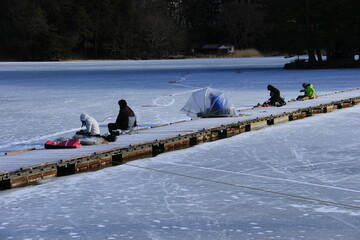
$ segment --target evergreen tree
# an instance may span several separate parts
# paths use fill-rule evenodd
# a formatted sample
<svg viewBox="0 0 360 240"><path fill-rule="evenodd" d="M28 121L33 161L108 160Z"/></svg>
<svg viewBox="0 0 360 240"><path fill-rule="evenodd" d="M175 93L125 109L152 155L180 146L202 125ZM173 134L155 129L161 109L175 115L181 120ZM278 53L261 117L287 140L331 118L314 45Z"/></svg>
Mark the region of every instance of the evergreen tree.
<svg viewBox="0 0 360 240"><path fill-rule="evenodd" d="M139 59L168 57L174 54L185 53L190 49L199 49L203 44L216 43L234 44L237 48L256 47L260 50L277 51L283 54L302 54L306 52L309 56L309 61L322 61L322 54L325 50L328 60L334 61L343 60L353 60L355 54L359 54L360 38L360 1L356 0L120 0L0 0L1 9L0 20L0 60L55 60L81 58Z"/></svg>
<svg viewBox="0 0 360 240"><path fill-rule="evenodd" d="M320 50L325 49L328 60L338 60L342 59L349 60L353 60L359 41L359 18L357 13L359 12L359 3L355 0L270 0L267 5L268 15L267 20L273 23L273 31L270 36L273 47L283 52L299 54L306 50L309 57L309 62L322 61Z"/></svg>

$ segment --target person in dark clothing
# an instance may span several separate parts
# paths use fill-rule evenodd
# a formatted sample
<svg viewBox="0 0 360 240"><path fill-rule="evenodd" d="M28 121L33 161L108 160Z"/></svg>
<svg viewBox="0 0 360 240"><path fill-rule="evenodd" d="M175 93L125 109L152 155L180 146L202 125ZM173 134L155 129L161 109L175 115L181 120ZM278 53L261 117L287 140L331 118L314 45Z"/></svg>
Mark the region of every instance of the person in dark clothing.
<svg viewBox="0 0 360 240"><path fill-rule="evenodd" d="M273 106L282 106L286 104L286 103L282 97L280 95L280 91L278 89L271 85L268 85L266 89L270 91L270 99L263 103L265 104Z"/></svg>
<svg viewBox="0 0 360 240"><path fill-rule="evenodd" d="M216 115L220 115L224 113L223 112L225 108L222 100L220 96L217 96L213 94L211 94L209 95L211 103L210 104L210 112Z"/></svg>
<svg viewBox="0 0 360 240"><path fill-rule="evenodd" d="M109 123L108 126L109 133L111 134L113 130L117 130L118 129L123 130L127 130L129 126L128 125L130 116L135 116L135 115L132 109L128 106L127 107L127 103L124 99L120 99L122 100L119 100L118 104L120 108L119 113L118 115L115 123ZM135 127L136 125L136 120L134 125Z"/></svg>

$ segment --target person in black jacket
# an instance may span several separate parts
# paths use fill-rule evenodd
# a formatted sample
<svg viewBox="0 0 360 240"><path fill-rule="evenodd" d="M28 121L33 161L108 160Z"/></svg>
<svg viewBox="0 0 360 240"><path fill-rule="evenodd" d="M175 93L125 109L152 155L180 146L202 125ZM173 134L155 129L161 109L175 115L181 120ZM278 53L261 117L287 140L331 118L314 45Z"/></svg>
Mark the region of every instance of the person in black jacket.
<svg viewBox="0 0 360 240"><path fill-rule="evenodd" d="M281 106L286 104L286 103L282 97L280 95L280 91L278 89L271 85L268 85L267 88L270 92L270 99L263 103L273 106Z"/></svg>
<svg viewBox="0 0 360 240"><path fill-rule="evenodd" d="M129 126L128 125L130 116L135 116L135 115L132 109L128 106L127 107L127 102L123 99L122 99L118 101L118 104L120 108L119 113L118 115L115 123L109 123L108 125L108 129L110 134L115 130L119 129L122 130L127 130ZM136 123L135 121L135 125L136 127Z"/></svg>

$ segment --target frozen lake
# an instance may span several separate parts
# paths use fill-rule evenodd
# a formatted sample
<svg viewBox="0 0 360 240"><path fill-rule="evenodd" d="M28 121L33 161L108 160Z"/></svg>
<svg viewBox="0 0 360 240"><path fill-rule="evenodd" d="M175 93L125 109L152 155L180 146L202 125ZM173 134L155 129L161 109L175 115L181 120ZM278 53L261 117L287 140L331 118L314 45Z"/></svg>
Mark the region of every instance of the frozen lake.
<svg viewBox="0 0 360 240"><path fill-rule="evenodd" d="M139 125L144 126L166 123L189 118L179 111L185 104L192 91L208 86L224 91L236 108L250 107L263 102L269 98L269 93L266 89L267 85L271 84L279 88L282 94L288 100L298 96L303 82L309 82L313 83L319 94L359 87L360 70L335 70L287 71L282 69L283 63L290 61L281 57L273 58L213 59L146 61L64 62L35 63L0 63L0 123L3 135L0 141L0 153L35 147L42 147L46 140L62 137L72 137L75 131L80 129L81 124L79 118L80 114L84 112L94 117L102 126L101 130L102 134L107 132L107 123L115 121L118 111L117 101L122 98L126 99L137 115Z"/></svg>
<svg viewBox="0 0 360 240"><path fill-rule="evenodd" d="M0 209L3 217L0 221L0 239L206 239L359 239L360 233L360 149L359 106L279 125L179 151L165 153L153 158L134 161L128 164L93 172L46 180L40 185L0 192ZM266 86L271 84L279 88L286 99L296 98L303 82L313 83L319 94L360 87L360 70L354 69L333 70L289 71L282 70L282 65L289 60L280 58L210 59L151 61L67 62L59 63L0 63L0 123L3 135L0 141L0 152L31 147L40 147L48 139L64 136L71 136L80 126L79 116L83 111L96 118L102 124L102 133L106 133L106 124L115 119L118 111L117 102L120 98L126 99L137 115L141 126L146 126L171 122L187 118L180 110L192 91L208 86L224 91L237 109L249 107L266 100L269 96Z"/></svg>

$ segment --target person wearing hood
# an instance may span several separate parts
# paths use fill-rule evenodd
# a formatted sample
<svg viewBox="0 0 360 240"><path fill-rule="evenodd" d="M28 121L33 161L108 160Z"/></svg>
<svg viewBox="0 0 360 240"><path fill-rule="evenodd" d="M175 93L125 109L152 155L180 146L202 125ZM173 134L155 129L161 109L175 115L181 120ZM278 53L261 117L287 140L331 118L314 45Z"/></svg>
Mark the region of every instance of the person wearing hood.
<svg viewBox="0 0 360 240"><path fill-rule="evenodd" d="M297 97L297 100L303 100L312 99L316 98L316 92L312 84L304 83L303 82L302 87L305 89L300 90L300 92L304 92L304 95L301 95Z"/></svg>
<svg viewBox="0 0 360 240"><path fill-rule="evenodd" d="M286 104L286 103L282 97L281 98L280 92L277 88L271 85L268 85L266 89L270 91L270 97L265 103L264 101L264 105L278 106L282 106Z"/></svg>
<svg viewBox="0 0 360 240"><path fill-rule="evenodd" d="M132 109L128 106L126 101L123 99L122 99L118 101L118 104L120 109L115 123L109 123L108 125L108 129L110 134L115 130L119 129L122 130L127 130L129 126L128 127L129 121L129 117L131 116L135 116L135 115ZM136 120L135 122L135 127L136 125Z"/></svg>
<svg viewBox="0 0 360 240"><path fill-rule="evenodd" d="M79 135L96 136L100 136L100 130L98 122L92 117L89 115L85 113L82 113L80 116L80 120L82 123L82 127L85 126L86 128L85 130L81 130L77 132L75 133Z"/></svg>

